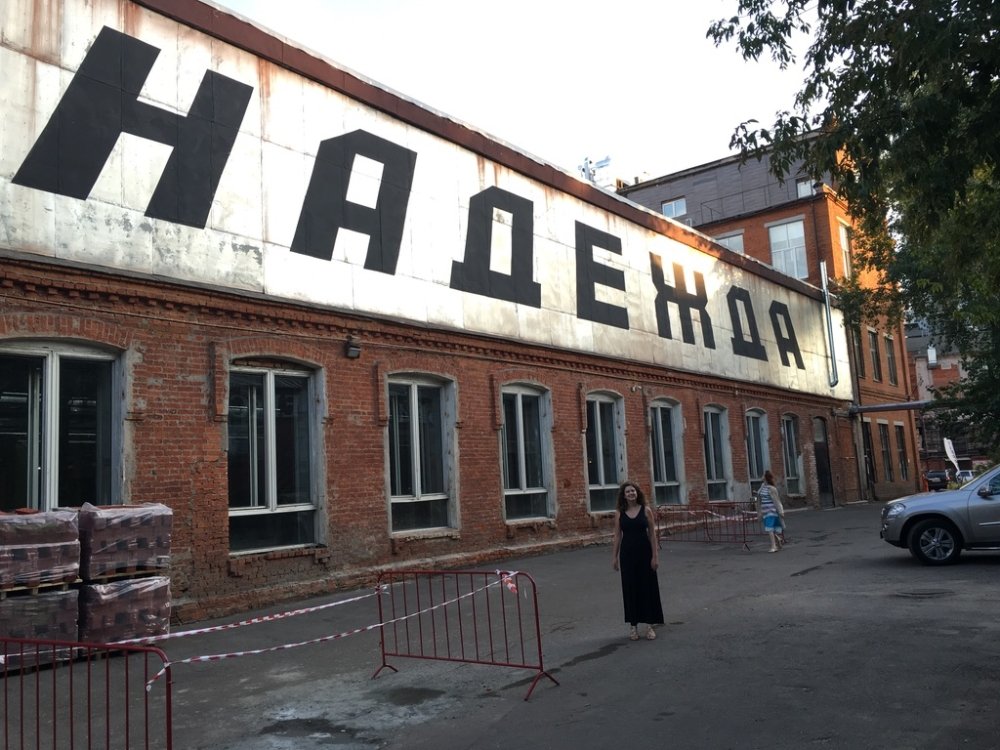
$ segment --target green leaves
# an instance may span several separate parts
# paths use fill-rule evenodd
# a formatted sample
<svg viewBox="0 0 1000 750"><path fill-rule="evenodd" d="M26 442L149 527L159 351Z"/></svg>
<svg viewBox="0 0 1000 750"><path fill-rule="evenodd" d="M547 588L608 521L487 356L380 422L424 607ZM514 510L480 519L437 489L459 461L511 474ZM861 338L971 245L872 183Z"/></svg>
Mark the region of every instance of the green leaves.
<svg viewBox="0 0 1000 750"><path fill-rule="evenodd" d="M738 14L712 24L707 33L717 45L733 42L744 59L758 59L767 52L782 65L794 63L793 42L800 33L811 37L802 65L806 76L792 111L777 112L772 126L763 127L753 120L738 125L731 141L748 159L769 148L773 170L783 178L803 160L807 173L816 178L829 172L858 225L856 268L877 272L880 282L869 289L844 280L838 293L849 315L859 321L887 314L896 318L902 309L929 321L941 342L957 345L967 358L967 379L942 393L965 424L999 436L1000 362L1000 152L1000 16L990 0L738 0Z"/></svg>

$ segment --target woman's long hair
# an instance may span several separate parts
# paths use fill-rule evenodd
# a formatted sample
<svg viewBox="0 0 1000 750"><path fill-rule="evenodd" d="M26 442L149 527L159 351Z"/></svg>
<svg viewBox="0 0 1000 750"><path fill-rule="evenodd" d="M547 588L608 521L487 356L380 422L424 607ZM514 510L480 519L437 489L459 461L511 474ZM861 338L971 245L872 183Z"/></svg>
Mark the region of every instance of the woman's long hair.
<svg viewBox="0 0 1000 750"><path fill-rule="evenodd" d="M620 487L618 492L616 506L618 511L623 512L627 509L627 502L624 495L625 489L630 486L636 490L637 496L636 501L641 507L646 507L646 500L644 494L638 485L631 481L625 481Z"/></svg>

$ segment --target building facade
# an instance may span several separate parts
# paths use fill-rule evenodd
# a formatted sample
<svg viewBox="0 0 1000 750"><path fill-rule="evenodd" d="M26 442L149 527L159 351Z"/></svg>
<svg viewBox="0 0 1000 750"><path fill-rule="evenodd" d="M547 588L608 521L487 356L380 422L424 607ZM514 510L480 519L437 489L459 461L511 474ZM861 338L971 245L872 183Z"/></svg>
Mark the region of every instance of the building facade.
<svg viewBox="0 0 1000 750"><path fill-rule="evenodd" d="M854 228L846 207L829 185L801 175L779 182L771 173L767 154L759 161L731 157L625 187L618 192L639 204L702 230L733 253L751 257L783 273L816 286L823 286L822 262L834 291L837 279L853 275L851 245ZM910 493L921 486L914 413L910 409L872 408L882 405L899 405L916 399L907 362L903 328L882 321L877 325L864 323L850 330L850 367L837 374L852 386L855 408L848 414L838 413L835 418L852 420L856 446L853 456L841 455L841 473L858 472L856 482L849 494L834 501L885 500Z"/></svg>
<svg viewBox="0 0 1000 750"><path fill-rule="evenodd" d="M0 143L0 510L160 502L174 510L170 577L175 611L186 621L361 584L388 567L466 564L607 539L618 485L630 477L660 505L747 500L764 466L777 467L793 504L856 495L852 436L842 416L852 401L852 384L829 373L848 370L847 332L838 310L827 320L819 290L447 118L350 74L234 16L194 0L98 0L47 5L17 0L5 6L0 47L6 115Z"/></svg>
<svg viewBox="0 0 1000 750"><path fill-rule="evenodd" d="M918 413L918 448L922 473L931 470L948 470L953 477L958 470L977 471L992 465L988 450L966 431L954 428L943 429L936 418L937 410L930 408ZM931 402L936 391L966 378L961 356L955 349L935 340L928 326L917 320L905 323L908 366L918 399L925 402ZM954 463L946 448L946 439L951 441L954 457Z"/></svg>

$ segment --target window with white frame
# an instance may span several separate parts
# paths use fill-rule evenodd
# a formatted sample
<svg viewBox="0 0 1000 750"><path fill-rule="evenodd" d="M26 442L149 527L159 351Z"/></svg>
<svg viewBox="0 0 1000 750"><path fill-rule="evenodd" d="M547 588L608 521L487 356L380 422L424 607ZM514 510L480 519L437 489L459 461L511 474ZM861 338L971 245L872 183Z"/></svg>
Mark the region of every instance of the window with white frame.
<svg viewBox="0 0 1000 750"><path fill-rule="evenodd" d="M877 332L869 329L868 333L872 372L872 379L877 382L881 382L882 378L881 360L880 355L879 337Z"/></svg>
<svg viewBox="0 0 1000 750"><path fill-rule="evenodd" d="M764 472L769 468L768 451L768 434L766 413L759 409L752 409L746 412L746 437L748 464L748 476L752 492L756 492L763 483Z"/></svg>
<svg viewBox="0 0 1000 750"><path fill-rule="evenodd" d="M909 479L908 457L906 443L904 426L898 423L894 425L900 478L903 482Z"/></svg>
<svg viewBox="0 0 1000 750"><path fill-rule="evenodd" d="M15 346L0 346L0 512L24 507L45 511L61 506L78 506L85 502L102 505L121 503L120 488L113 479L120 475L121 418L114 384L118 374L116 358L104 352L68 345L20 342Z"/></svg>
<svg viewBox="0 0 1000 750"><path fill-rule="evenodd" d="M744 236L742 231L737 233L720 236L715 238L715 241L732 251L740 254L744 254Z"/></svg>
<svg viewBox="0 0 1000 750"><path fill-rule="evenodd" d="M513 385L502 388L503 423L501 431L501 445L505 506L506 520L546 517L550 515L547 473L549 449L548 442L551 431L548 394L529 387Z"/></svg>
<svg viewBox="0 0 1000 750"><path fill-rule="evenodd" d="M839 234L839 239L843 272L844 278L850 278L852 274L852 229L846 223L838 222Z"/></svg>
<svg viewBox="0 0 1000 750"><path fill-rule="evenodd" d="M672 402L656 401L650 408L651 431L650 435L652 458L654 500L656 505L679 504L683 502L681 490L681 475L683 443L681 432L680 406Z"/></svg>
<svg viewBox="0 0 1000 750"><path fill-rule="evenodd" d="M661 211L663 216L671 218L677 218L687 213L685 197L680 197L667 201L661 202Z"/></svg>
<svg viewBox="0 0 1000 750"><path fill-rule="evenodd" d="M729 452L729 436L728 413L725 408L714 406L708 406L703 411L704 426L704 452L706 471L707 494L710 501L720 501L729 499L729 485L731 477L731 458Z"/></svg>
<svg viewBox="0 0 1000 750"><path fill-rule="evenodd" d="M772 266L779 271L795 278L804 279L808 277L808 271L804 233L804 222L799 220L770 226L768 228L772 260Z"/></svg>
<svg viewBox="0 0 1000 750"><path fill-rule="evenodd" d="M800 178L796 180L796 193L798 198L807 198L814 194L814 181L809 178Z"/></svg>
<svg viewBox="0 0 1000 750"><path fill-rule="evenodd" d="M898 385L897 361L894 343L894 338L890 336L885 336L885 341L887 364L887 375L889 384L894 385Z"/></svg>
<svg viewBox="0 0 1000 750"><path fill-rule="evenodd" d="M297 369L235 367L230 371L228 411L228 485L230 550L235 552L312 544L317 542L316 497L313 464L315 433L311 373Z"/></svg>
<svg viewBox="0 0 1000 750"><path fill-rule="evenodd" d="M624 422L620 398L606 394L590 394L587 399L586 453L588 477L588 493L591 512L614 510L619 486L625 477Z"/></svg>
<svg viewBox="0 0 1000 750"><path fill-rule="evenodd" d="M783 459L785 475L786 490L789 495L803 495L802 476L802 459L800 445L800 436L798 418L794 415L783 415L782 420L782 433Z"/></svg>
<svg viewBox="0 0 1000 750"><path fill-rule="evenodd" d="M884 471L885 480L889 482L894 481L894 472L892 458L892 454L890 442L889 425L884 422L878 422L878 427L882 460Z"/></svg>
<svg viewBox="0 0 1000 750"><path fill-rule="evenodd" d="M448 527L451 523L452 450L447 449L454 439L454 418L453 389L441 382L416 378L393 378L389 384L389 411L388 438L391 508L391 530L395 532Z"/></svg>

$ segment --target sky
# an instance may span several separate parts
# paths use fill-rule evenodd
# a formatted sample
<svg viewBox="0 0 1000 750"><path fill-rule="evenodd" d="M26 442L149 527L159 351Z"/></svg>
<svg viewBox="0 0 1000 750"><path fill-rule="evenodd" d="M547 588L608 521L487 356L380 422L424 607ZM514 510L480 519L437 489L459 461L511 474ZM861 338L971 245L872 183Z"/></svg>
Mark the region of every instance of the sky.
<svg viewBox="0 0 1000 750"><path fill-rule="evenodd" d="M610 157L607 176L628 180L646 179L727 157L734 128L747 119L769 127L778 111L791 109L804 76L797 65L783 72L772 61L744 62L732 43L717 47L705 36L711 21L735 14L738 0L507 0L489 3L460 0L212 0L220 5L404 96L472 126L542 160L576 174L586 158L594 162Z"/></svg>

